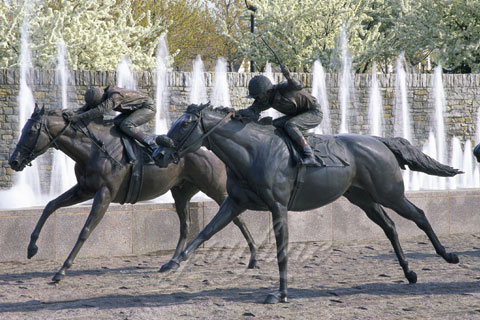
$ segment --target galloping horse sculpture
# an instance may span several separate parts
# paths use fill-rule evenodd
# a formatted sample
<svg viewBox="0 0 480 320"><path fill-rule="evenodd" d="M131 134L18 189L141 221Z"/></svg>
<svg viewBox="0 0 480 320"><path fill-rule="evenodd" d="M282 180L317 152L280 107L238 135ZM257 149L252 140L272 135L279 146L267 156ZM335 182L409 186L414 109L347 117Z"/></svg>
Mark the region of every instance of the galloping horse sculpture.
<svg viewBox="0 0 480 320"><path fill-rule="evenodd" d="M54 147L62 151L75 161L75 174L77 178L77 184L47 204L32 234L28 250L28 258L34 257L38 249L36 242L43 226L50 215L59 208L74 205L93 198L91 210L72 251L58 272L54 275L53 280L57 282L65 278L66 270L69 269L82 246L104 215L111 202L124 203L128 191L132 164L128 163L119 132L112 124L106 125L101 121L91 122L85 127L71 125L61 110L47 110L36 107L32 115L23 128L21 137L9 161L10 166L17 171L23 170L25 166L48 149ZM225 182L226 178L224 165L213 153L200 149L180 160L177 165L171 165L164 169L152 164L143 166L143 182L138 192L138 201L153 199L171 190L180 222L180 237L172 259L163 266L168 269L178 267L177 258L185 244L190 222L189 200L200 190L220 204L225 200L226 194ZM237 219L235 223L247 240L251 254L248 268L254 268L256 261L256 247L248 229L241 219Z"/></svg>
<svg viewBox="0 0 480 320"><path fill-rule="evenodd" d="M439 163L425 155L402 138L380 138L351 134L343 134L330 137L344 152L347 166L304 167L303 183L296 186L298 172L302 167L295 166L282 134L275 127L240 118L230 109L213 109L207 105L191 105L173 124L167 135L171 140L158 148L153 155L158 165L163 167L187 153L196 151L202 144L214 152L227 166L227 186L228 196L213 219L185 249L178 258L185 260L205 241L209 239L247 209L262 211L271 211L276 242L280 281L279 290L266 298L265 303L287 302L287 263L288 231L287 212L310 210L323 206L343 196L363 210L371 220L381 227L391 242L406 277L411 284L417 281L416 273L411 271L400 245L394 223L387 215L382 206L392 209L404 218L411 220L426 233L438 254L450 263L459 263L458 257L452 253L447 253L435 234L423 211L406 199L400 167L407 165L413 170L440 176L454 176L461 171Z"/></svg>

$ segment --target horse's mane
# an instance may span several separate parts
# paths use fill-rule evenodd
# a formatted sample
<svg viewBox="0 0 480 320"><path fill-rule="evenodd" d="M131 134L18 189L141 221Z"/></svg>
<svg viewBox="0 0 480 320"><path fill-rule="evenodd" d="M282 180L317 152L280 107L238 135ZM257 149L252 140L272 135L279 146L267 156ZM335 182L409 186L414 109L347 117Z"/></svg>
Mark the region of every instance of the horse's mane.
<svg viewBox="0 0 480 320"><path fill-rule="evenodd" d="M266 121L266 117L259 120L249 117L243 117L236 112L240 111L230 107L222 107L224 106L217 107L213 107L209 106L204 110L210 113L218 114L225 117L228 113L232 112L236 113L232 117L232 122L236 122L246 126L252 126L257 130L264 132L268 131L273 133L277 128L273 126L271 121ZM195 105L189 105L186 112L196 113L195 110L199 106Z"/></svg>
<svg viewBox="0 0 480 320"><path fill-rule="evenodd" d="M62 116L64 111L66 110L63 110L55 108L50 108L52 109L46 109L45 111L45 115L50 116Z"/></svg>

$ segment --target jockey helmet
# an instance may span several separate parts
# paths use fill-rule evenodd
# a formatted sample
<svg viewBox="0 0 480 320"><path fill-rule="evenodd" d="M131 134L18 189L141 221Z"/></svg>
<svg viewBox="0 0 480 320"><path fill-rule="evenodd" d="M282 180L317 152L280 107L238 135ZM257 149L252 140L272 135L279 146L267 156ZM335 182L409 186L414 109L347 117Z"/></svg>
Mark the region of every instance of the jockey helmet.
<svg viewBox="0 0 480 320"><path fill-rule="evenodd" d="M266 76L260 75L256 75L249 81L248 88L249 93L248 97L256 99L259 95L264 94L273 87L272 83L271 82Z"/></svg>

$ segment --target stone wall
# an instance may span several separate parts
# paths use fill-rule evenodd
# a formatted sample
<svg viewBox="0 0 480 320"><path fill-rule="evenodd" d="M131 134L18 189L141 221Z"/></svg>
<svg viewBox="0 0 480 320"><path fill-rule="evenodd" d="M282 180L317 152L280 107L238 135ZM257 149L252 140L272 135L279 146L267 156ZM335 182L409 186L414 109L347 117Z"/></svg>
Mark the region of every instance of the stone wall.
<svg viewBox="0 0 480 320"><path fill-rule="evenodd" d="M78 257L123 256L133 254L137 255L158 251L173 251L176 246L179 234L179 220L173 203L158 203L144 202L133 205L111 204L103 219L82 247ZM289 231L289 243L296 243L320 241L336 243L374 239L386 239L384 232L358 208L342 197L334 202L314 210L288 213ZM480 189L462 190L420 191L407 192L406 196L416 206L423 210L437 236L457 234L477 234L480 223L480 217L477 213L480 202ZM37 243L39 247L38 255L33 259L65 259L73 247L77 239L90 211L91 205L80 205L57 209L45 224ZM0 262L8 261L27 262L26 254L30 236L44 207L32 207L13 210L0 210ZM241 214L257 245L261 246L274 244L275 240L270 213L249 210ZM214 201L191 202L191 221L188 242L201 231L218 211L218 205ZM246 248L246 242L238 228L232 223L201 246L204 248ZM403 218L391 210L385 210L394 222L400 239L406 239L425 235L426 234L411 221ZM433 248L427 247L433 253Z"/></svg>
<svg viewBox="0 0 480 320"><path fill-rule="evenodd" d="M467 75L444 75L443 80L447 106L445 125L449 141L454 135L463 142L475 139L477 111L480 106L480 74L469 74ZM17 69L0 70L0 189L11 188L14 172L8 167L7 160L14 148L19 134L17 100L19 88L20 74ZM411 74L407 76L408 100L411 112L411 123L413 128L412 141L416 146L423 146L428 136L429 131L434 130L433 123L435 117L433 88L433 76L429 74ZM358 74L354 76L354 98L348 111L349 132L369 134L368 115L369 94L371 83L371 75ZM83 101L83 93L88 86L104 86L116 83L116 72L88 71L76 71L71 73L68 83L68 107L76 108L81 106ZM31 78L27 82L33 90L34 98L39 105L52 106L60 105L60 89L57 84L57 77L54 70L33 70ZM191 72L173 72L168 75L167 83L170 94L170 117L173 121L183 112L189 100ZM394 107L399 95L395 93L395 74L377 75L380 84L384 109L382 116L385 136L392 136L394 131ZM252 101L246 97L248 80L255 74L247 73L228 73L228 79L232 104L236 109L248 106ZM339 132L341 117L339 102L339 78L337 74L328 74L326 80L330 110L330 116L333 133ZM139 72L135 74L139 89L155 97L155 72ZM43 185L48 185L51 162L51 151L37 160L41 163ZM306 88L310 91L312 80L312 74L295 74L294 76L301 80ZM213 88L214 73L204 73L209 94ZM282 80L282 74L273 74L276 81Z"/></svg>

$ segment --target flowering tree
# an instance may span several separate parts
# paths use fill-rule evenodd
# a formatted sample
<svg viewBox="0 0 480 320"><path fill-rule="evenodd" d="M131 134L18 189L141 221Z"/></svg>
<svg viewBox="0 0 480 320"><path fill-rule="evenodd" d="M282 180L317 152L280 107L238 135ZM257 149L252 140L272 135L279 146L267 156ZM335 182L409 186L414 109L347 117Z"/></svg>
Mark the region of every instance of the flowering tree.
<svg viewBox="0 0 480 320"><path fill-rule="evenodd" d="M57 45L61 41L65 43L68 53L68 64L73 69L96 70L111 70L115 68L123 56L128 56L136 69L152 69L155 65L155 49L159 35L167 30L168 22L161 20L152 21L150 12L146 11L140 16L133 18L131 7L134 1L126 0L122 1L108 0L91 1L85 0L66 0L62 1L41 1L33 2L32 7L28 8L29 1L13 1L0 6L0 32L2 36L0 40L0 67L11 67L17 64L20 41L20 31L24 18L29 20L30 28L31 49L34 54L34 67L47 68L52 67L55 58Z"/></svg>
<svg viewBox="0 0 480 320"><path fill-rule="evenodd" d="M274 1L268 0L247 0L249 5L256 8L255 17L256 33L244 33L243 37L236 41L242 53L250 59L255 60L258 65L263 66L267 60L272 62L274 58L259 38L260 35L269 43L286 65L303 69L307 68L313 64L314 60L320 59L324 65L329 65L336 47L337 39L343 24L346 26L350 50L358 57L376 41L379 36L378 26L366 24L373 19L367 15L373 0L329 0L319 2L315 0L278 0ZM357 67L365 62L356 60Z"/></svg>
<svg viewBox="0 0 480 320"><path fill-rule="evenodd" d="M468 0L423 0L419 2L412 1L407 8L403 10L404 14L396 20L395 35L389 45L405 52L405 56L414 64L423 63L429 58L436 64L441 64L447 72L461 73L480 72L480 2Z"/></svg>

